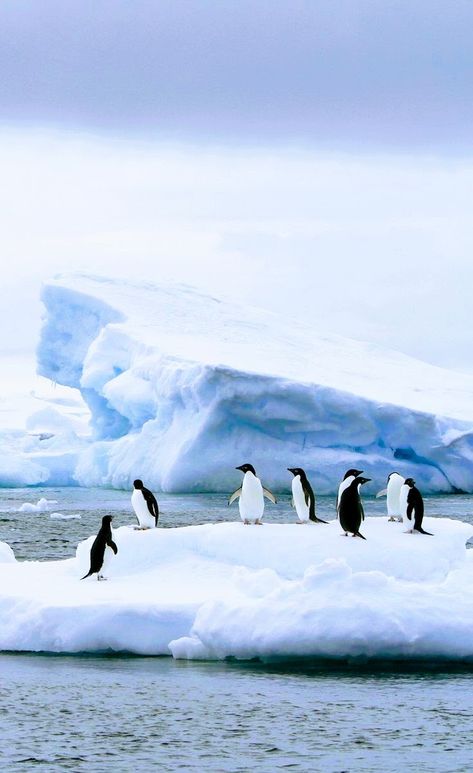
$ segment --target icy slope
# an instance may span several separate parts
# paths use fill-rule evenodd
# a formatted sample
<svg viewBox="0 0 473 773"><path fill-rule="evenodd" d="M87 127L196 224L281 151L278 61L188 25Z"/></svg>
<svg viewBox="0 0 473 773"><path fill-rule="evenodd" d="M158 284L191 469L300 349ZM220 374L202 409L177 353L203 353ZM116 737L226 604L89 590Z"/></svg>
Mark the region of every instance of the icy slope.
<svg viewBox="0 0 473 773"><path fill-rule="evenodd" d="M142 532L125 526L113 531L119 552L110 569L108 582L78 579L87 572L92 537L79 545L76 558L57 562L12 562L7 545L0 548L0 649L63 652L112 650L149 654L171 654L177 658L264 658L300 656L346 658L361 656L373 657L473 659L473 551L466 551L465 542L473 533L473 526L449 519L426 519L427 527L435 537L405 534L403 524L388 524L385 519L367 518L364 524L365 541L341 536L337 522L325 526L269 525L245 528L241 523L226 523Z"/></svg>
<svg viewBox="0 0 473 773"><path fill-rule="evenodd" d="M320 337L312 328L256 309L240 308L181 286L136 284L77 275L61 277L44 285L43 298L47 314L38 350L39 373L60 383L79 388L91 411L94 443L79 455L72 476L83 485L129 486L134 477L142 477L150 486L170 491L230 490L238 481L233 467L250 460L271 488L289 488L288 466L303 466L312 474L319 493L333 493L345 468L357 466L381 483L392 469L415 477L422 488L432 491L473 490L473 376L450 372L368 344L335 337Z"/></svg>

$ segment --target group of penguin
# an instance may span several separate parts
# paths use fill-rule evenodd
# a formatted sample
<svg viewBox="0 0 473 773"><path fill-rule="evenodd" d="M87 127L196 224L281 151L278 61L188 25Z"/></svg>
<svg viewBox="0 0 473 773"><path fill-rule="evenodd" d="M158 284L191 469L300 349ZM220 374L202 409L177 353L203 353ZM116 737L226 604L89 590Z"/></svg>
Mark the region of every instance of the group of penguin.
<svg viewBox="0 0 473 773"><path fill-rule="evenodd" d="M387 488L379 492L377 496L387 495L387 505L389 520L403 521L403 514L411 521L414 514L414 523L411 532L417 531L422 534L431 534L423 530L422 525L424 510L422 495L416 487L413 478L404 479L399 473L393 472L388 477ZM362 470L348 469L339 485L336 506L339 519L346 536L350 533L355 537L366 539L359 531L364 515L360 494L360 487L372 479L362 477ZM238 497L240 516L245 525L253 523L261 526L264 509L264 496L276 505L276 498L261 482L251 464L245 464L236 468L244 473L242 484L229 498L229 505ZM304 469L298 468L286 468L293 474L292 485L292 504L296 511L299 525L309 522L328 523L317 517L315 496Z"/></svg>
<svg viewBox="0 0 473 773"><path fill-rule="evenodd" d="M409 532L433 536L422 528L424 509L423 498L412 477L404 479L398 472L392 472L388 477L386 489L378 492L377 497L387 495L388 521L403 521L404 514L411 522L414 515L414 522ZM366 539L360 532L360 526L365 517L360 494L360 487L372 479L362 477L362 470L352 469L347 470L339 486L336 506L339 520L345 535ZM265 497L275 504L277 500L270 490L264 487L252 464L247 463L235 468L243 473L242 485L228 499L229 506L238 498L240 517L245 525L262 525ZM292 485L292 504L298 516L298 525L310 522L328 524L317 516L315 494L303 468L286 468L293 474ZM92 545L90 553L90 568L83 580L96 573L98 580L106 579L104 574L112 556L117 554L118 548L112 537L111 523L113 516L107 515L102 518L102 525ZM131 498L131 503L138 521L137 529L157 528L159 516L158 502L152 492L144 486L142 480L136 479Z"/></svg>

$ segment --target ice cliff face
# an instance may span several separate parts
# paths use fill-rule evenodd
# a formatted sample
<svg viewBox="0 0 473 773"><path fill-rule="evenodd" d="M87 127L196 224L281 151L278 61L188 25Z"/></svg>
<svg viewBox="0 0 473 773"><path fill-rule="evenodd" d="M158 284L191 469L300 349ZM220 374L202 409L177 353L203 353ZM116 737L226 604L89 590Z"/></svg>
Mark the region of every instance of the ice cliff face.
<svg viewBox="0 0 473 773"><path fill-rule="evenodd" d="M473 491L473 376L447 371L372 345L336 337L320 337L311 327L256 309L240 308L182 286L132 284L94 277L70 275L46 283L42 294L47 314L38 349L38 373L59 383L78 388L91 410L93 441L73 455L72 477L81 484L126 487L138 476L152 487L169 491L229 491L240 480L234 466L250 460L269 487L288 490L291 476L285 468L296 465L306 468L319 493L333 493L346 467L359 467L380 486L392 469L415 478L423 491Z"/></svg>

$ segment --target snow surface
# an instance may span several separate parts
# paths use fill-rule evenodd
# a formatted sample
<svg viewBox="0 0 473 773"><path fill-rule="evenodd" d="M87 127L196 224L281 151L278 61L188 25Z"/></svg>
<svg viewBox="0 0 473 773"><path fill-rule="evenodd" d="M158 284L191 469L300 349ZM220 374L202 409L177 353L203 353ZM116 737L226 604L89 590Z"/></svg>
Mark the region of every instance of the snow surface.
<svg viewBox="0 0 473 773"><path fill-rule="evenodd" d="M473 376L445 370L380 347L335 336L320 336L310 327L267 312L222 301L181 285L135 283L73 274L47 282L43 291L46 316L37 355L40 375L79 391L91 412L92 441L88 442L71 430L21 450L24 463L6 471L2 479L11 482L16 473L20 482L129 488L137 476L151 489L173 492L232 491L239 485L235 466L251 461L264 484L273 490L290 490L289 465L305 468L319 494L334 493L346 469L353 467L364 470L377 489L391 471L415 478L423 492L473 491ZM37 416L37 426L44 427L48 415ZM49 424L57 427L57 417L49 414Z"/></svg>
<svg viewBox="0 0 473 773"><path fill-rule="evenodd" d="M425 518L426 527L435 537L406 534L404 524L388 523L385 518L366 518L363 530L368 540L341 536L340 526L335 520L327 525L283 525L245 526L239 522L139 531L125 525L112 533L119 550L111 565L108 582L98 582L94 577L81 581L89 566L89 553L94 536L78 545L76 558L53 562L12 562L8 545L0 543L0 650L66 652L125 651L150 655L171 654L176 658L275 658L299 656L339 658L430 658L473 659L473 551L465 549L465 542L473 533L473 526L456 520Z"/></svg>

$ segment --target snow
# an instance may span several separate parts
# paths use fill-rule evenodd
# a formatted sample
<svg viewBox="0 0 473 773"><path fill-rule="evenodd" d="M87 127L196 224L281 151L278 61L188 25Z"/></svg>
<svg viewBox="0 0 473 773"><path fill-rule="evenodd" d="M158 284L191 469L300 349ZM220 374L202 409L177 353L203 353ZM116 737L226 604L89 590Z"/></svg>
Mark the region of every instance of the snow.
<svg viewBox="0 0 473 773"><path fill-rule="evenodd" d="M234 467L250 461L265 485L276 492L290 488L289 466L303 466L319 494L334 493L346 469L361 468L377 487L394 469L405 477L414 477L423 492L473 491L473 376L442 369L375 345L333 336L320 336L316 330L278 315L214 298L182 285L134 283L84 275L65 275L45 283L42 298L47 312L37 353L39 374L79 394L90 410L90 439L60 419L55 411L40 411L28 421L41 437L30 438L30 449L19 439L8 441L14 452L0 467L0 484L11 485L17 475L19 484L38 483L129 488L137 476L151 489L170 492L233 491L238 481ZM48 427L53 438L43 436Z"/></svg>
<svg viewBox="0 0 473 773"><path fill-rule="evenodd" d="M369 517L363 524L367 540L341 536L340 524L245 526L239 522L139 531L127 525L112 531L119 553L112 561L108 582L99 582L93 577L80 581L89 568L89 555L94 536L79 544L75 558L51 562L15 562L6 544L0 544L0 649L20 651L79 652L112 651L195 659L312 657L317 658L424 658L473 659L473 551L466 550L465 541L473 535L473 526L456 520L425 517L426 528L436 536L406 534L406 525Z"/></svg>

